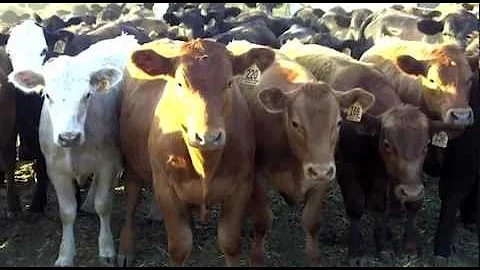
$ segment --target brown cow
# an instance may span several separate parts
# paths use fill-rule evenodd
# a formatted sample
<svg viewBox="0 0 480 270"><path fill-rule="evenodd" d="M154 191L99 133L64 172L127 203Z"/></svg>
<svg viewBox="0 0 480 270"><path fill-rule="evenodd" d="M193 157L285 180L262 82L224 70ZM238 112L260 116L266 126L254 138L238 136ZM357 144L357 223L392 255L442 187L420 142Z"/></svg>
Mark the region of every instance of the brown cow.
<svg viewBox="0 0 480 270"><path fill-rule="evenodd" d="M13 70L8 56L3 47L0 50L0 108L2 108L2 113L0 113L0 125L1 129L0 136L0 175L1 187L6 177L7 182L7 201L9 214L13 214L16 212L21 211L20 201L15 186L14 175L16 160L16 129L15 124L16 114L15 89L12 84L8 82L7 78L8 74Z"/></svg>
<svg viewBox="0 0 480 270"><path fill-rule="evenodd" d="M254 88L248 87L241 76L239 82L254 116L256 145L255 166L256 174L267 180L266 184L259 178L254 192L250 207L254 223L254 242L252 250L252 263L256 265L264 265L264 239L271 227L271 212L266 194L267 185L276 189L290 202L305 202L303 213L303 224L306 235L306 255L308 264L319 264L319 253L317 239L317 232L321 224L320 212L325 196L336 174L334 155L341 121L341 110L349 107L358 100L364 110L368 110L375 100L374 96L361 89L355 89L345 92L337 92L326 83L318 82L310 72L294 61L286 59L278 54L276 61L264 72ZM236 55L257 45L244 42L234 43L227 46Z"/></svg>
<svg viewBox="0 0 480 270"><path fill-rule="evenodd" d="M420 107L424 113L432 119L441 120L446 123L451 123L467 125L473 123L473 112L468 103L471 85L473 77L467 58L461 48L453 44L431 44L415 41L406 41L395 38L384 38L363 54L360 61L373 63L389 77L397 93L402 101Z"/></svg>
<svg viewBox="0 0 480 270"><path fill-rule="evenodd" d="M351 265L358 265L362 250L359 221L368 206L377 213L375 236L379 254L384 253L387 227L386 213L388 209L385 201L390 195L405 204L408 218L406 225L406 246L412 253L416 253L415 220L416 213L421 205L424 191L421 176L423 162L431 133L444 126L436 121L430 121L418 108L403 104L386 76L371 64L360 62L332 49L313 44L306 45L290 41L279 50L309 69L317 79L325 81L340 91L345 91L353 87L360 87L375 95L375 103L364 118L362 126L349 122L345 123L340 132L339 146L337 158L340 164L338 170L338 182L341 188L347 214L350 220L350 230L349 257Z"/></svg>
<svg viewBox="0 0 480 270"><path fill-rule="evenodd" d="M121 233L119 257L119 264L132 265L135 248L135 229L134 216L140 188L145 181L153 183L154 193L157 204L163 214L168 237L169 263L182 266L188 258L192 247L192 234L189 221L189 212L192 206L200 206L201 219L206 221L208 205L222 204L223 208L218 226L218 242L224 253L227 265L238 265L240 257L240 236L247 204L254 184L253 159L255 148L252 122L247 103L242 96L232 76L243 73L245 69L255 63L263 71L274 61L274 53L268 49L253 49L239 56L233 56L223 44L204 39L197 39L183 44L178 50L171 44L163 45L159 42L148 43L133 53L122 99L120 122L120 134L121 146L126 162L127 190L127 211L126 222Z"/></svg>

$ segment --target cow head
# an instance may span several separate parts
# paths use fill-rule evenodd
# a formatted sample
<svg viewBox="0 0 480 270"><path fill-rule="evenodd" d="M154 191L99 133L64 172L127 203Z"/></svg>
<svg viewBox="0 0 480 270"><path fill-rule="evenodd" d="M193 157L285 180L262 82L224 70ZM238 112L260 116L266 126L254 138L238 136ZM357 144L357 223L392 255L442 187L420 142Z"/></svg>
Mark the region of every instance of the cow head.
<svg viewBox="0 0 480 270"><path fill-rule="evenodd" d="M48 48L42 27L32 20L27 20L22 23L14 27L11 31L10 36L6 45L6 51L9 55L14 70L28 70L39 69L44 64Z"/></svg>
<svg viewBox="0 0 480 270"><path fill-rule="evenodd" d="M365 125L369 125L371 130L375 129L378 136L378 150L386 169L388 175L392 182L393 190L396 197L402 202L417 201L423 198L424 192L424 187L422 182L424 162L432 135L440 131L462 130L464 126L448 124L435 120L429 120L425 114L421 112L420 108L407 105L401 105L390 109L376 117L369 115L365 116Z"/></svg>
<svg viewBox="0 0 480 270"><path fill-rule="evenodd" d="M153 50L148 49L135 51L132 55L132 63L141 70L151 76L163 75L167 80L166 90L178 97L178 104L177 108L179 117L179 127L182 131L186 142L190 147L211 150L222 148L226 141L225 123L224 118L230 108L231 96L231 89L234 85L232 75L241 74L254 63L263 71L274 61L274 52L269 49L256 48L235 57L226 49L225 45L207 39L197 39L183 44L179 56L169 58L158 54Z"/></svg>
<svg viewBox="0 0 480 270"><path fill-rule="evenodd" d="M465 57L461 49L454 45L448 45L432 53L432 57L428 60L418 60L411 56L407 55L402 55L397 58L397 64L399 68L408 74L419 76L421 80L423 100L431 115L429 115L432 119L442 120L446 123L460 124L467 125L473 123L473 112L471 108L468 104L470 90L473 78L473 74Z"/></svg>
<svg viewBox="0 0 480 270"><path fill-rule="evenodd" d="M105 66L93 71L85 69L84 63L77 63L81 61L69 56L61 56L46 63L40 72L29 70L13 72L9 75L9 80L18 88L26 92L39 91L45 96L44 109L48 110L52 126L53 141L59 146L64 147L70 147L82 145L85 140L85 121L89 105L91 101L95 96L104 94L121 82L123 75L123 71L111 66Z"/></svg>
<svg viewBox="0 0 480 270"><path fill-rule="evenodd" d="M344 92L333 91L328 84L320 83L306 83L295 91L286 93L277 88L268 88L258 92L258 99L268 113L283 113L283 119L290 146L297 157L302 163L304 176L306 180L333 180L336 175L334 155L337 143L340 125L342 121L340 108L349 108L355 101L360 103L364 110L368 110L375 101L375 96L359 88Z"/></svg>

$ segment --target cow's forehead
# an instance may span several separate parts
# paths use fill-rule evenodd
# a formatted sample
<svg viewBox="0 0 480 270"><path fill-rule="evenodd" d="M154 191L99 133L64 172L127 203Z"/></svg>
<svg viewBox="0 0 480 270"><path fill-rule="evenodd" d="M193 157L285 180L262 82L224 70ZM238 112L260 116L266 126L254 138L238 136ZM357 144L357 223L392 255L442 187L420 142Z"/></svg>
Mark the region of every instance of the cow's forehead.
<svg viewBox="0 0 480 270"><path fill-rule="evenodd" d="M78 61L73 57L62 55L45 64L42 70L42 75L44 76L46 87L45 91L50 94L71 97L77 96L76 94L80 95L89 90L89 76L92 72L82 61Z"/></svg>
<svg viewBox="0 0 480 270"><path fill-rule="evenodd" d="M26 50L30 50L34 49L43 50L47 45L42 28L30 20L27 20L13 28L6 46L7 51L15 51L22 52Z"/></svg>

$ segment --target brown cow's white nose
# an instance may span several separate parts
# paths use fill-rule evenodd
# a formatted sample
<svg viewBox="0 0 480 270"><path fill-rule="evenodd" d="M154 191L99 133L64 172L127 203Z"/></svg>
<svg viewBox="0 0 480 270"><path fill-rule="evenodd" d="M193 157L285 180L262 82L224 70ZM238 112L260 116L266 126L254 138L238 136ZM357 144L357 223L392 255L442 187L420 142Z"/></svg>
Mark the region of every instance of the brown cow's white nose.
<svg viewBox="0 0 480 270"><path fill-rule="evenodd" d="M308 163L304 165L304 172L305 178L313 180L327 180L329 181L334 179L336 175L336 168L334 163L322 164L321 164Z"/></svg>
<svg viewBox="0 0 480 270"><path fill-rule="evenodd" d="M422 184L416 185L409 185L399 184L395 189L395 193L396 197L402 201L411 202L417 201L423 198L424 194L424 187Z"/></svg>
<svg viewBox="0 0 480 270"><path fill-rule="evenodd" d="M58 140L59 144L63 147L71 147L76 145L80 142L80 138L81 134L78 132L65 132L60 134L59 133Z"/></svg>
<svg viewBox="0 0 480 270"><path fill-rule="evenodd" d="M447 111L447 122L449 123L465 125L469 125L473 123L474 120L473 111L470 107L466 108L463 108L451 109Z"/></svg>
<svg viewBox="0 0 480 270"><path fill-rule="evenodd" d="M212 129L202 134L200 133L195 133L195 137L190 142L191 145L195 147L220 147L224 145L225 143L225 131L222 129Z"/></svg>

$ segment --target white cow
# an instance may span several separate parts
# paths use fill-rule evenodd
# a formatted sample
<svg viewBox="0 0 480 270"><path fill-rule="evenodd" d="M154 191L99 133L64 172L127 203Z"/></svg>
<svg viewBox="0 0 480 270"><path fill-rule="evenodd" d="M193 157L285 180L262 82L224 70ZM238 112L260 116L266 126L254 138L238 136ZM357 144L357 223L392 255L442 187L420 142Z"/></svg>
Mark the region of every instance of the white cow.
<svg viewBox="0 0 480 270"><path fill-rule="evenodd" d="M5 47L5 49L12 63L13 70L17 71L29 69L29 70L33 69L37 70L41 68L44 63L47 53L48 48L43 29L32 20L26 20L23 22L13 27L10 33L10 36Z"/></svg>
<svg viewBox="0 0 480 270"><path fill-rule="evenodd" d="M63 230L56 266L72 266L76 251L73 227L77 211L77 206L73 178L82 186L89 175L93 175L93 180L88 194L93 194L95 210L100 219L100 231L98 239L99 255L102 261L110 264L114 262L115 252L110 224L112 201L112 189L117 183L122 170L121 158L118 143L119 90L123 80L123 69L127 65L130 53L140 45L133 36L123 35L115 38L98 42L74 57L63 55L48 61L38 70L13 71L9 76L9 80L18 88L26 92L42 91L46 98L42 110L39 131L40 146L46 160L48 175L56 191Z"/></svg>

